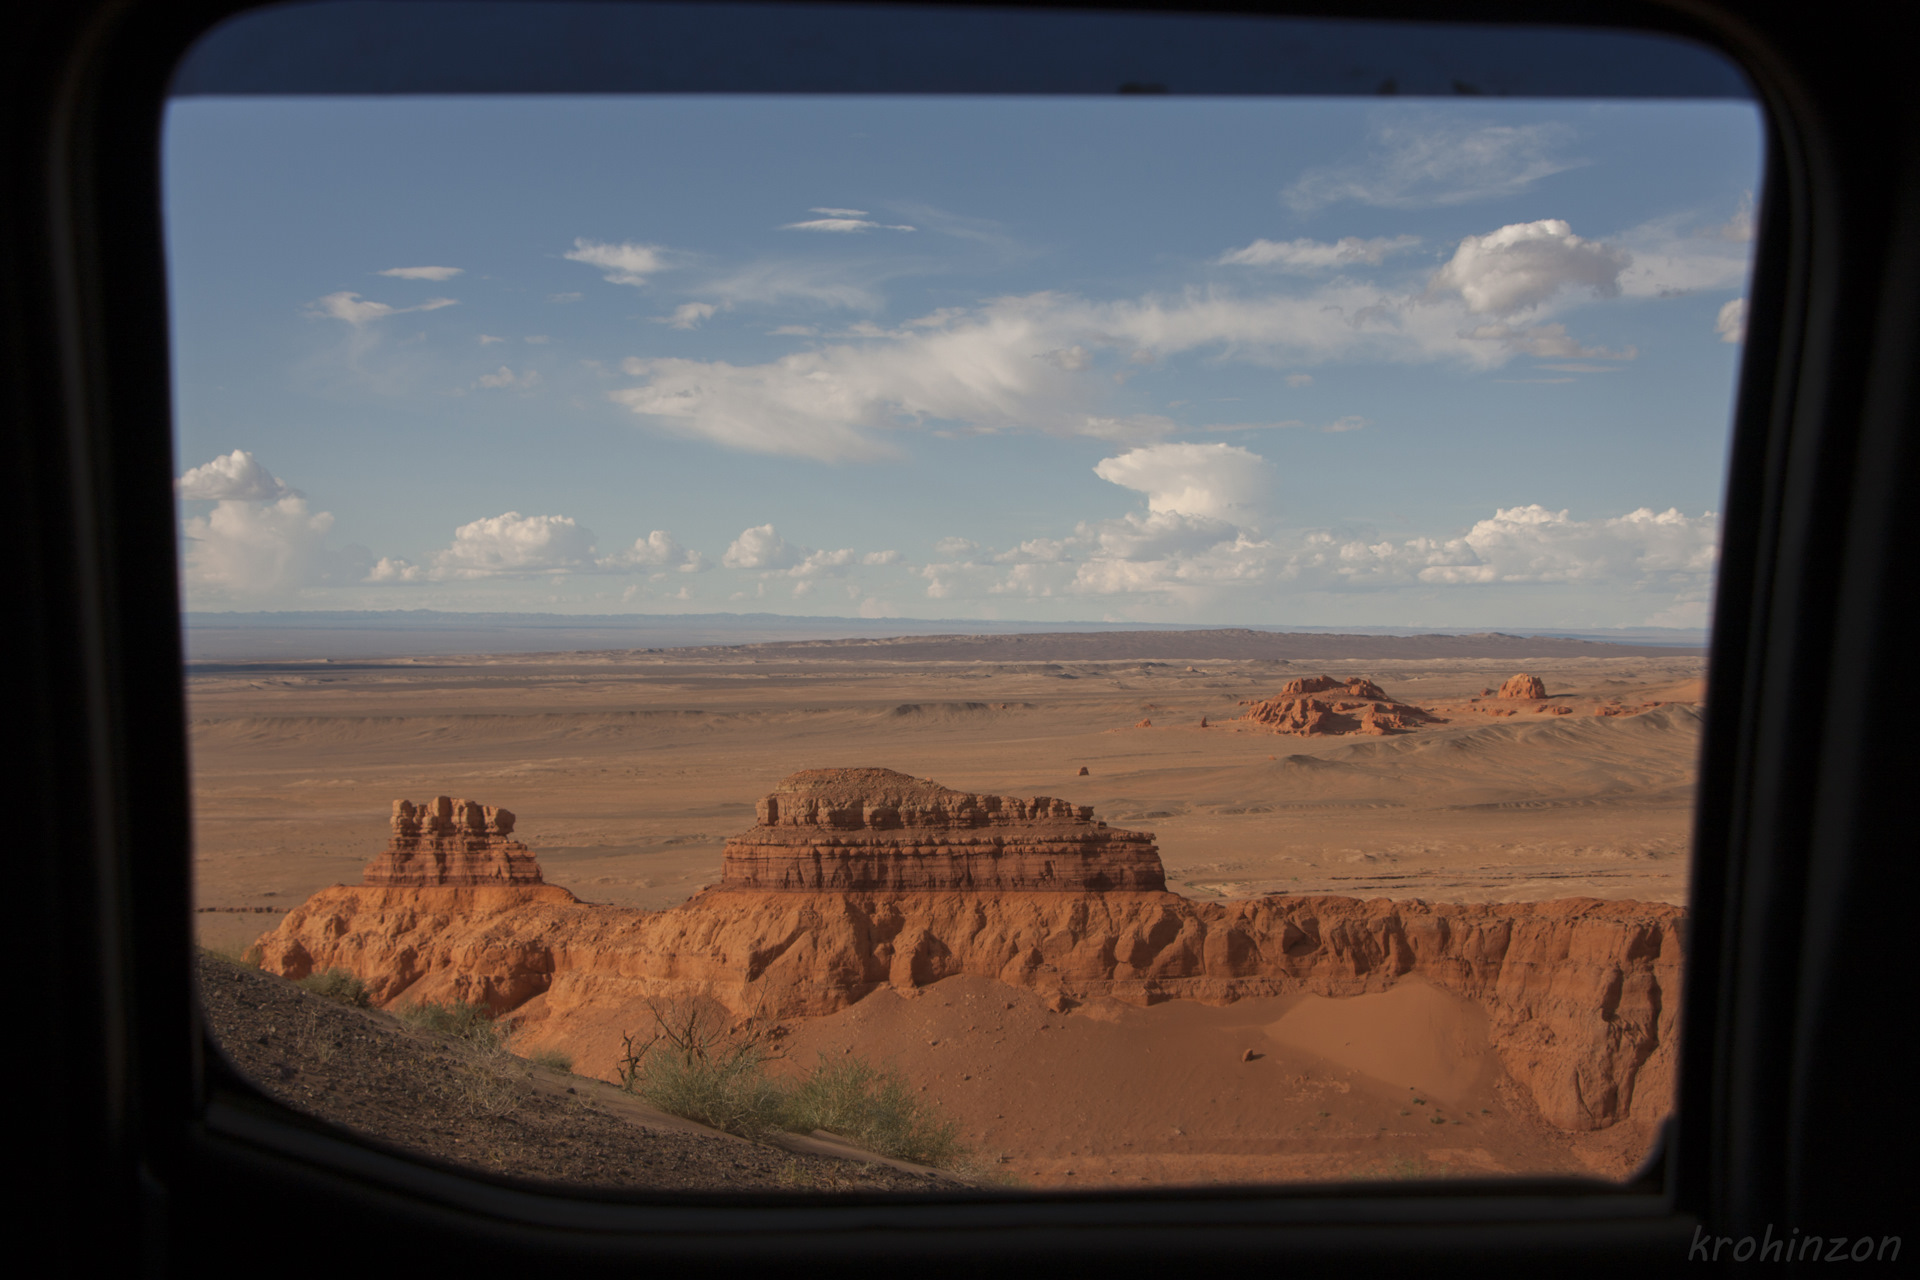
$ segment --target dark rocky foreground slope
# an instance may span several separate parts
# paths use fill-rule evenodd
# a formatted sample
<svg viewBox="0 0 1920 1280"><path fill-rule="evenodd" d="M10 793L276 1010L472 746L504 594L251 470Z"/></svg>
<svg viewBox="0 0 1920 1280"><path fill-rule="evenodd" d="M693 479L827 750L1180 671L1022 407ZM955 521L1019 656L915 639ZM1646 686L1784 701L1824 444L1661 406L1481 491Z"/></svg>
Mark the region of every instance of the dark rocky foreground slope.
<svg viewBox="0 0 1920 1280"><path fill-rule="evenodd" d="M207 952L197 959L198 985L211 1036L241 1073L282 1104L376 1144L419 1157L513 1178L619 1190L692 1193L820 1192L917 1193L964 1188L963 1181L898 1165L811 1153L818 1141L793 1137L797 1150L753 1142L652 1111L608 1084L533 1065L504 1051L477 1051L462 1040L419 1030L388 1014L353 1007L310 993L295 984Z"/></svg>

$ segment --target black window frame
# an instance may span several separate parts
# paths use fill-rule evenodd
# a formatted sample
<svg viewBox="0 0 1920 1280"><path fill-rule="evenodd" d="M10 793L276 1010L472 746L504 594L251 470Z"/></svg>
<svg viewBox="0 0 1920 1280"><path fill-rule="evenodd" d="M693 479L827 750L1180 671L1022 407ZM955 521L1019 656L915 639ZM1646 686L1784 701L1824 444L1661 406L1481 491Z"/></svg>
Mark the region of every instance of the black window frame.
<svg viewBox="0 0 1920 1280"><path fill-rule="evenodd" d="M0 270L7 293L8 456L23 502L29 602L16 623L16 866L25 885L22 993L62 1078L29 1115L48 1169L26 1207L43 1230L82 1212L87 1226L63 1237L69 1257L148 1271L253 1259L256 1238L278 1238L306 1267L351 1265L405 1240L404 1258L504 1265L779 1265L906 1261L926 1270L1413 1258L1606 1270L1684 1260L1700 1234L1900 1235L1907 1215L1899 1179L1876 1175L1900 1144L1896 1057L1879 1028L1880 982L1900 972L1902 877L1915 843L1898 807L1915 753L1877 697L1900 672L1902 597L1912 592L1897 521L1916 475L1915 359L1920 300L1920 144L1895 7L1840 0L1821 6L1717 0L1577 0L1552 12L1496 0L1379 0L1354 4L1213 3L1214 11L1617 27L1677 33L1719 48L1746 70L1769 120L1769 148L1729 482L1696 831L1678 1112L1659 1157L1627 1188L1538 1180L1200 1194L1181 1190L992 1203L633 1205L487 1181L345 1140L267 1101L208 1051L190 987L188 790L175 555L166 292L159 215L159 121L174 63L194 38L248 0L80 0L28 10L8 41Z"/></svg>

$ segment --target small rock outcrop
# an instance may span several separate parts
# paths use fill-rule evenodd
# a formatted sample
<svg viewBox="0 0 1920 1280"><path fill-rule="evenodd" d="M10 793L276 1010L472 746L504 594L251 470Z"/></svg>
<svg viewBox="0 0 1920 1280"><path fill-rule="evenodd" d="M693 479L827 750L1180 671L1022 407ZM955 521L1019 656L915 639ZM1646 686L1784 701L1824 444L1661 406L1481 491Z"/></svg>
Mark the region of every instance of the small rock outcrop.
<svg viewBox="0 0 1920 1280"><path fill-rule="evenodd" d="M535 885L543 883L537 861L527 846L511 839L516 817L510 810L442 796L420 806L403 799L392 802L391 837L386 849L365 869L363 884L381 887L461 887L503 885Z"/></svg>
<svg viewBox="0 0 1920 1280"><path fill-rule="evenodd" d="M1407 731L1443 720L1420 708L1392 700L1378 684L1359 676L1344 680L1324 676L1291 679L1276 697L1253 703L1240 719L1268 731L1306 737L1348 734L1383 735Z"/></svg>
<svg viewBox="0 0 1920 1280"><path fill-rule="evenodd" d="M1497 696L1509 699L1544 699L1547 695L1544 684L1537 676L1522 673L1514 675L1504 682L1500 688Z"/></svg>
<svg viewBox="0 0 1920 1280"><path fill-rule="evenodd" d="M1028 799L964 793L888 769L813 769L793 774L757 804L757 826L726 841L721 889L827 892L1163 891L1164 872L1152 834L1112 829L1093 818L1091 808L1048 797Z"/></svg>

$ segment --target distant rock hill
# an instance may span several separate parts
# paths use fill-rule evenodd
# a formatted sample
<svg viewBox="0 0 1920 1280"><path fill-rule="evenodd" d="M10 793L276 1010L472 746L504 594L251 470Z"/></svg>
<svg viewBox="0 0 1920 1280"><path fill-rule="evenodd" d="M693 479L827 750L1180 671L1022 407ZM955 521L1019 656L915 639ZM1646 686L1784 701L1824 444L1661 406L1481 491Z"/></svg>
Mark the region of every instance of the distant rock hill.
<svg viewBox="0 0 1920 1280"><path fill-rule="evenodd" d="M1290 680L1276 697L1252 703L1240 719L1250 724L1274 732L1308 737L1348 734L1384 735L1409 731L1428 724L1446 722L1424 709L1392 700L1377 684L1360 676L1342 681L1325 675ZM1315 696L1337 691L1333 697Z"/></svg>

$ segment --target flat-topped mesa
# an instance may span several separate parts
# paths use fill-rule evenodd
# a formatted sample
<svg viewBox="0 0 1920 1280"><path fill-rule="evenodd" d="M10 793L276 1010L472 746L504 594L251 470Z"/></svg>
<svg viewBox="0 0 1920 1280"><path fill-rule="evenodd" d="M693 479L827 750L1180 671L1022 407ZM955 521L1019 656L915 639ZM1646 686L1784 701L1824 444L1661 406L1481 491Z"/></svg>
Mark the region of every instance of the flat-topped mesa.
<svg viewBox="0 0 1920 1280"><path fill-rule="evenodd" d="M387 848L365 869L364 885L384 887L422 887L498 885L534 885L544 883L535 857L526 845L510 839L516 819L511 810L443 796L418 807L408 800L394 800L391 819L392 835Z"/></svg>
<svg viewBox="0 0 1920 1280"><path fill-rule="evenodd" d="M1356 733L1382 735L1409 731L1426 724L1445 722L1426 710L1392 700L1377 683L1360 676L1344 680L1324 676L1291 679L1275 697L1251 704L1241 719L1263 729L1300 736L1318 736Z"/></svg>
<svg viewBox="0 0 1920 1280"><path fill-rule="evenodd" d="M1026 799L965 793L888 769L814 769L792 774L758 804L758 825L725 843L721 888L764 891L886 892L1165 891L1164 871L1152 834L1113 829L1093 818L1091 808L1048 797Z"/></svg>

